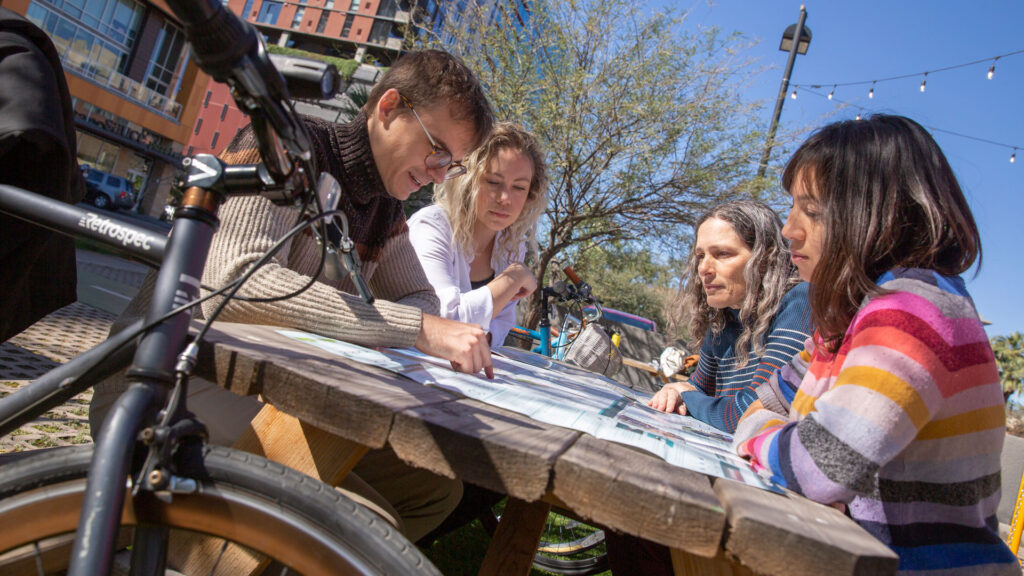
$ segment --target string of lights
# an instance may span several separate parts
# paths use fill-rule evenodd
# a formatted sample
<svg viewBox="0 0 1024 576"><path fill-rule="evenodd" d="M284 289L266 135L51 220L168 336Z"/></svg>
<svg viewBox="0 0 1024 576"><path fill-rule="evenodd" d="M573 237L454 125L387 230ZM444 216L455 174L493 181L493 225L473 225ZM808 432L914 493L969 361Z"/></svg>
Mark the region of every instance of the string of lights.
<svg viewBox="0 0 1024 576"><path fill-rule="evenodd" d="M1009 160L1010 163L1015 163L1017 150L1024 148L1024 146L1018 145L1007 144L939 128L933 126L925 125L923 126L933 132L938 132L997 146L1003 147L1012 150ZM830 100L840 105L858 109L856 120L860 120L862 116L862 112L867 113L873 112L872 110L863 106L835 98L833 93L826 95L823 93L810 89L805 88L804 92Z"/></svg>
<svg viewBox="0 0 1024 576"><path fill-rule="evenodd" d="M982 63L991 62L986 75L989 80L994 79L996 64L1001 59L1024 54L1024 49L964 63L919 72L888 77L850 82L828 82L791 84L795 93L798 88L806 89L810 88L819 89L829 86L833 86L827 98L832 99L837 88L846 86L871 85L868 95L869 98L873 98L876 84L909 78L922 77L920 88L921 93L926 90L928 75L976 65Z"/></svg>

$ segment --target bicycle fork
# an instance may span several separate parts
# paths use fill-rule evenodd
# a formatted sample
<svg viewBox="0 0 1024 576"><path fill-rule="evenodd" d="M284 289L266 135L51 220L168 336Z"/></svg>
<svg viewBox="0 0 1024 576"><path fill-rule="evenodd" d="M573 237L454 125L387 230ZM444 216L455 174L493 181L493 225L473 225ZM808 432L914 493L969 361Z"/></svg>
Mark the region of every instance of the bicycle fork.
<svg viewBox="0 0 1024 576"><path fill-rule="evenodd" d="M131 385L116 401L96 440L94 456L90 469L69 571L69 576L101 576L110 573L116 539L126 496L125 480L131 472L136 441L143 426L156 421L157 414L174 382L176 357L166 351L184 349L192 314L186 309L156 326L142 337L128 375ZM159 273L146 323L154 322L168 312L198 298L201 278L210 244L217 225L216 211L223 197L210 189L193 186L186 191L168 242L165 262ZM162 574L166 558L167 530L140 527L135 530L132 576Z"/></svg>

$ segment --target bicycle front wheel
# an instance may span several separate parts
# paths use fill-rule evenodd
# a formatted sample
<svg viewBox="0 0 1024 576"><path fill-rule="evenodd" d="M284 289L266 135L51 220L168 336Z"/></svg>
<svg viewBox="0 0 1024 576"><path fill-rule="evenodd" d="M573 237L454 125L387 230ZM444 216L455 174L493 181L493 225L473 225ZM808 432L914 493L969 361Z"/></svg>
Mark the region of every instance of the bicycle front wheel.
<svg viewBox="0 0 1024 576"><path fill-rule="evenodd" d="M200 559L206 574L236 574L238 567L222 565L228 543L236 544L265 565L270 561L288 568L288 574L323 575L348 574L440 574L426 558L386 521L322 483L256 455L216 446L205 446L202 455L206 474L189 493L176 493L168 500L146 492L126 498L118 541L130 544L132 528L138 525L170 528L172 543L167 567L177 569L176 563L197 561L176 553L175 544L192 539L191 556L199 549L220 552ZM45 450L0 467L0 574L62 574L67 565L84 493L92 445ZM202 547L193 545L201 539Z"/></svg>

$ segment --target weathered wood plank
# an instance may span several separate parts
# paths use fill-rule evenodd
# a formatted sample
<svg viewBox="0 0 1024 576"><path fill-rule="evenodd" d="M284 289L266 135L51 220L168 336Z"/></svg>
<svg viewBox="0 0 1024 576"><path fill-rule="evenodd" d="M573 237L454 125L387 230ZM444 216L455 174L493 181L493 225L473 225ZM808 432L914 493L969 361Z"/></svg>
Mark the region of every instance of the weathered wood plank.
<svg viewBox="0 0 1024 576"><path fill-rule="evenodd" d="M517 498L509 498L503 511L502 516L479 571L479 575L530 575L533 560L550 510L550 504L543 502L525 502Z"/></svg>
<svg viewBox="0 0 1024 576"><path fill-rule="evenodd" d="M691 553L710 558L718 552L725 528L725 512L705 475L671 465L654 456L625 446L603 441L584 435L556 461L552 493L570 509L589 521Z"/></svg>
<svg viewBox="0 0 1024 576"><path fill-rule="evenodd" d="M439 389L425 386L380 368L351 361L302 342L277 334L274 327L219 323L210 332L202 352L198 373L233 391L259 393L263 399L278 409L327 432L372 448L384 447L394 413L410 407L452 401L457 396Z"/></svg>
<svg viewBox="0 0 1024 576"><path fill-rule="evenodd" d="M452 403L427 405L406 410L396 415L389 441L398 456L409 464L450 477L454 477L531 502L540 499L547 490L553 463L557 457L580 436L579 432L534 421L527 417L470 400L460 400Z"/></svg>
<svg viewBox="0 0 1024 576"><path fill-rule="evenodd" d="M837 509L819 504L799 496L780 495L725 479L717 479L713 488L725 507L730 528L725 544L726 551L759 573L783 576L853 575L858 576L895 574L899 559L889 548L874 538Z"/></svg>

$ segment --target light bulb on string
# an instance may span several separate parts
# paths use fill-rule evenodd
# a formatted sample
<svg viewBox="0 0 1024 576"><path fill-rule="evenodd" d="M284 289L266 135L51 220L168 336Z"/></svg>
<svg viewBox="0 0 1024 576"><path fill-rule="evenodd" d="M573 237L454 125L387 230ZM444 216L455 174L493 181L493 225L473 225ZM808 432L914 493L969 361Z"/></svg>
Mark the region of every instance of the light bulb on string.
<svg viewBox="0 0 1024 576"><path fill-rule="evenodd" d="M920 91L923 93L926 89L927 73L928 72L924 73L924 78L921 83L920 87Z"/></svg>
<svg viewBox="0 0 1024 576"><path fill-rule="evenodd" d="M833 89L829 92L828 97L829 100L832 100L834 95L835 90L837 85L834 85Z"/></svg>
<svg viewBox="0 0 1024 576"><path fill-rule="evenodd" d="M858 112L856 116L856 119L857 121L861 120L861 114Z"/></svg>
<svg viewBox="0 0 1024 576"><path fill-rule="evenodd" d="M1010 163L1015 163L1016 149L1015 147L1013 154L1012 152L1010 159Z"/></svg>
<svg viewBox="0 0 1024 576"><path fill-rule="evenodd" d="M797 97L797 92L795 88L794 89L791 94L791 99L796 99Z"/></svg>
<svg viewBox="0 0 1024 576"><path fill-rule="evenodd" d="M987 77L989 80L993 79L995 68L995 63L996 63L998 59L998 58L994 59L992 64L989 69L987 73Z"/></svg>
<svg viewBox="0 0 1024 576"><path fill-rule="evenodd" d="M874 81L868 95L869 99L873 99L874 95L874 87L875 83Z"/></svg>

